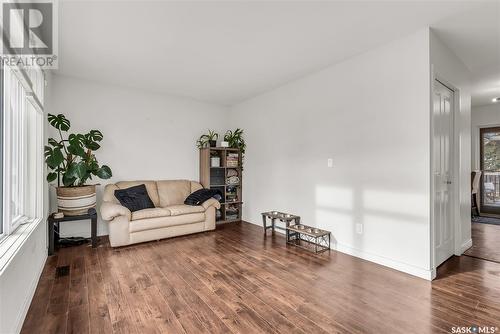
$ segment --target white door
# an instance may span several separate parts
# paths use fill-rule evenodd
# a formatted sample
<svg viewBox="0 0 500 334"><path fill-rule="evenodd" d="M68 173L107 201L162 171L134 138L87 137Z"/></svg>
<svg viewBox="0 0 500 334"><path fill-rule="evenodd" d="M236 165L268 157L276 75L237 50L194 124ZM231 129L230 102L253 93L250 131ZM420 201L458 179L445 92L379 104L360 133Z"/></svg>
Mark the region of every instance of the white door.
<svg viewBox="0 0 500 334"><path fill-rule="evenodd" d="M454 92L436 79L434 85L433 114L433 171L434 193L434 231L435 253L435 268L454 254L454 227L451 213L452 195L452 175L453 131L453 96Z"/></svg>

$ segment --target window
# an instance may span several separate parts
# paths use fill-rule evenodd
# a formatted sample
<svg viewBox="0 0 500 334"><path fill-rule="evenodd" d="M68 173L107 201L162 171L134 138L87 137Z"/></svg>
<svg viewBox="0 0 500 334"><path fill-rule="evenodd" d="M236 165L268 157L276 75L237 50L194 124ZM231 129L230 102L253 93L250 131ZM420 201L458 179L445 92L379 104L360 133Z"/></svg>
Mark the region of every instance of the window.
<svg viewBox="0 0 500 334"><path fill-rule="evenodd" d="M43 112L40 100L37 95L43 96L43 72L39 70L22 71L17 69L6 67L1 71L2 93L2 124L1 128L2 142L1 156L2 160L2 224L0 232L2 237L12 233L22 224L31 222L42 217L43 213Z"/></svg>

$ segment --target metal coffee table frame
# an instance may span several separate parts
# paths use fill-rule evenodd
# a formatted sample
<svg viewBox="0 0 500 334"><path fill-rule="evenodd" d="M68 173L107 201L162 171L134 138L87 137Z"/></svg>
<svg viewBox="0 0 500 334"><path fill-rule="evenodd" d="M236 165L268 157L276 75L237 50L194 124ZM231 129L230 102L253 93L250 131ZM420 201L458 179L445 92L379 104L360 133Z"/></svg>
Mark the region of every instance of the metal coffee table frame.
<svg viewBox="0 0 500 334"><path fill-rule="evenodd" d="M296 224L300 224L300 216L295 215L287 213L276 211L271 211L267 212L263 212L262 214L264 233L265 236L268 229L272 229L273 234L276 229L284 230L286 234L286 241L288 242L292 235L291 231L288 229L290 225ZM283 227L276 225L276 220L278 220L285 223L285 227ZM267 221L268 217L270 220L272 225L267 225Z"/></svg>
<svg viewBox="0 0 500 334"><path fill-rule="evenodd" d="M286 242L297 247L302 248L315 253L320 253L325 251L330 250L331 232L324 230L318 229L310 226L304 225L292 225L287 228L293 233L290 233L290 237ZM309 247L302 245L303 242L307 244Z"/></svg>

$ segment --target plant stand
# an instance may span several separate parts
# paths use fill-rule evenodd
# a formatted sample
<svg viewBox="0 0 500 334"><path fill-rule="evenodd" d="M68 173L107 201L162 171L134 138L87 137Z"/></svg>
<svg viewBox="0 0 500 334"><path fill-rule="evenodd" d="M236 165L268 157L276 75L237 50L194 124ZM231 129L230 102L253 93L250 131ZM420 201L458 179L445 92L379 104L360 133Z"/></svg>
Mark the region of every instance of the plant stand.
<svg viewBox="0 0 500 334"><path fill-rule="evenodd" d="M292 233L290 233L289 227L292 223L295 224L300 224L300 216L295 215L276 211L272 211L268 212L263 212L262 214L264 233L265 236L268 229L272 229L272 233L274 233L275 229L280 229L285 231L286 235L286 241L289 241ZM285 227L277 226L275 221L278 220L285 223ZM271 225L267 226L267 218L271 219Z"/></svg>
<svg viewBox="0 0 500 334"><path fill-rule="evenodd" d="M330 245L331 233L330 231L323 230L305 225L293 225L286 228L292 232L289 239L287 239L287 243L306 250L310 251L314 253L320 253L326 251L330 249Z"/></svg>

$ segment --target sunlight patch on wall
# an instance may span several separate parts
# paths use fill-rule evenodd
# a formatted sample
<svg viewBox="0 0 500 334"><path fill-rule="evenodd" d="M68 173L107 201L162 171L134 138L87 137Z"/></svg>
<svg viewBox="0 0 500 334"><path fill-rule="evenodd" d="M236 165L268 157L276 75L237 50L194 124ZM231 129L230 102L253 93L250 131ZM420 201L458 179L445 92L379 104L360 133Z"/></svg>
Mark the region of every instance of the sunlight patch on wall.
<svg viewBox="0 0 500 334"><path fill-rule="evenodd" d="M369 210L386 212L390 215L392 213L396 213L410 216L423 217L422 213L428 211L429 204L429 200L428 196L421 194L414 194L394 191L380 190L364 190L362 195L363 201L363 209Z"/></svg>
<svg viewBox="0 0 500 334"><path fill-rule="evenodd" d="M336 209L351 210L353 209L353 191L349 188L338 187L316 186L316 206L324 208L332 208Z"/></svg>
<svg viewBox="0 0 500 334"><path fill-rule="evenodd" d="M340 213L326 209L316 209L316 227L330 231L334 231L335 232L333 236L335 239L342 240L342 243L351 244L353 241L353 216L350 214ZM309 223L304 221L304 225Z"/></svg>

